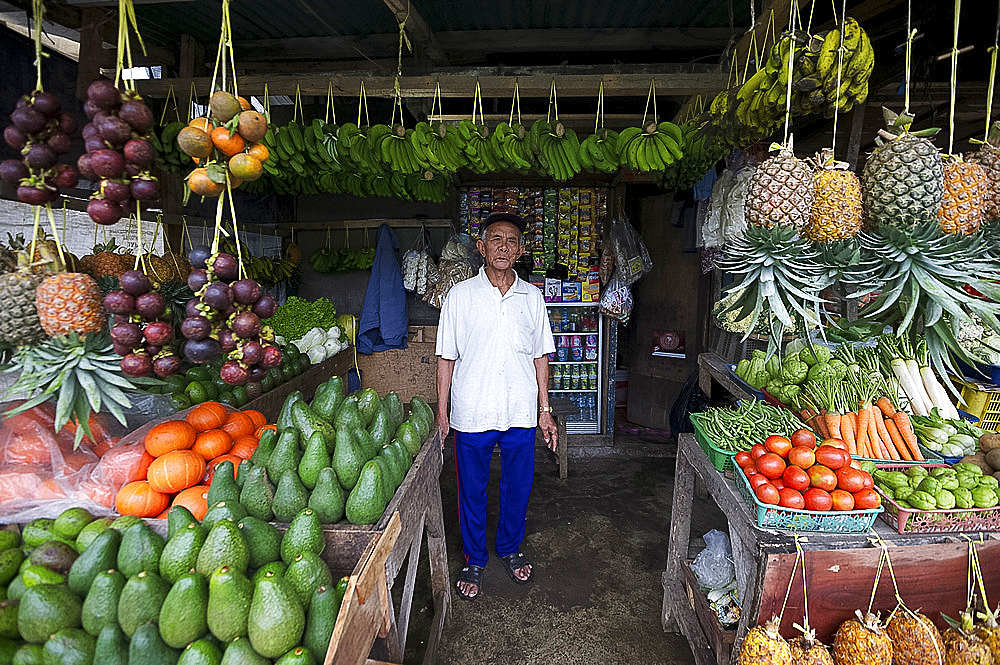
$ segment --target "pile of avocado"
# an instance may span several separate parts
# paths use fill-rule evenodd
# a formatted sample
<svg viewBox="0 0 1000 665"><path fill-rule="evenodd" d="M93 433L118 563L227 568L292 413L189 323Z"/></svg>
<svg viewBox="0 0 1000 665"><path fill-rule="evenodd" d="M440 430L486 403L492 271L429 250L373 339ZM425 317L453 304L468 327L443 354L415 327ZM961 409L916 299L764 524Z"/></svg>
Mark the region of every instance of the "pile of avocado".
<svg viewBox="0 0 1000 665"><path fill-rule="evenodd" d="M997 478L985 475L980 467L970 463L960 462L950 467L945 466L926 468L919 465L910 466L905 472L876 470L871 474L878 488L902 508L917 510L991 508L1000 504Z"/></svg>
<svg viewBox="0 0 1000 665"><path fill-rule="evenodd" d="M288 396L278 417L275 429L263 432L258 446L251 458L239 464L235 477L225 461L213 477L208 496L209 511L214 510L218 502L226 502L230 508L266 521L287 522L308 506L317 514L322 524L333 524L345 518L352 524L373 524L379 519L404 478L434 423L433 411L425 401L415 396L409 403L410 413L407 419L399 394L391 391L381 398L374 389L369 388L344 396L342 378L336 376L318 387L311 404L297 391Z"/></svg>
<svg viewBox="0 0 1000 665"><path fill-rule="evenodd" d="M166 541L139 517L95 519L81 507L67 510L54 520L36 520L26 525L21 534L14 530L0 530L0 579L5 598L0 604L0 662L21 665L109 665L135 663L146 665L314 665L324 660L348 578L335 582L326 563L320 558L325 542L317 515L307 508L293 518L284 536L273 525L248 515L237 522L223 516L198 522L186 508L177 506L168 513Z"/></svg>

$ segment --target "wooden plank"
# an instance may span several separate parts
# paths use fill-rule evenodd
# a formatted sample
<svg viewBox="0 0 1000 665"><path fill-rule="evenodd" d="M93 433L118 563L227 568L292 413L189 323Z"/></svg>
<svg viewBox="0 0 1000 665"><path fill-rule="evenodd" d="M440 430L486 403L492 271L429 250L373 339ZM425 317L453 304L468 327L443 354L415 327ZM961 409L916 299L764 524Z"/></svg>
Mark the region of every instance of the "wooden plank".
<svg viewBox="0 0 1000 665"><path fill-rule="evenodd" d="M717 665L725 665L730 659L736 634L735 630L724 628L720 622L716 613L711 608L707 597L701 590L699 583L690 566L690 562L683 560L682 565L684 584L689 606L696 616L709 645L715 655Z"/></svg>
<svg viewBox="0 0 1000 665"><path fill-rule="evenodd" d="M414 0L382 0L405 30L411 44L414 56L419 58L422 53L436 65L449 65L448 58L429 26L416 6Z"/></svg>
<svg viewBox="0 0 1000 665"><path fill-rule="evenodd" d="M76 95L78 99L85 100L88 85L100 77L100 63L103 46L103 41L99 27L104 12L97 9L87 9L81 12L79 59L77 65L77 76Z"/></svg>
<svg viewBox="0 0 1000 665"><path fill-rule="evenodd" d="M716 658L710 647L693 611L689 607L687 603L687 597L681 580L675 580L667 579L664 575L663 582L664 588L665 606L669 605L676 622L678 630L688 641L688 645L694 658L695 665L717 665Z"/></svg>
<svg viewBox="0 0 1000 665"><path fill-rule="evenodd" d="M713 381L721 386L738 399L751 400L756 398L734 381L728 370L728 365L722 357L714 353L703 353L698 356L699 376L699 386L706 395L711 397L713 393Z"/></svg>
<svg viewBox="0 0 1000 665"><path fill-rule="evenodd" d="M690 535L691 516L695 475L693 467L679 446L675 464L674 482L668 543L666 568L663 577L666 586L666 581L679 584L681 577L681 561L686 558ZM676 606L669 603L665 594L661 617L661 623L665 631L675 631L681 629L681 624L676 612Z"/></svg>

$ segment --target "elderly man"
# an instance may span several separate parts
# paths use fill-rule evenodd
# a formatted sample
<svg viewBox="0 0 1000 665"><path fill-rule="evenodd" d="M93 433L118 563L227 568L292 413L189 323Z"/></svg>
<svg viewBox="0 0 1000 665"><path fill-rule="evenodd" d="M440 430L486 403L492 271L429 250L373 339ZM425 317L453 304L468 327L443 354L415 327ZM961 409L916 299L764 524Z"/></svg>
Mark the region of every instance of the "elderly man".
<svg viewBox="0 0 1000 665"><path fill-rule="evenodd" d="M459 495L459 516L466 564L457 578L458 595L471 601L482 591L482 574L489 558L486 542L486 495L493 449L499 445L501 459L499 522L496 537L496 552L514 583L527 584L532 580L532 565L520 548L525 532L526 510L533 480L535 428L539 427L549 448L554 450L558 436L548 401L548 357L555 350L542 292L517 276L512 266L524 251L522 236L526 222L520 217L510 213L493 213L484 221L477 246L486 261L478 275L453 286L443 303L437 335L438 375L438 400L437 421L445 435L453 428Z"/></svg>

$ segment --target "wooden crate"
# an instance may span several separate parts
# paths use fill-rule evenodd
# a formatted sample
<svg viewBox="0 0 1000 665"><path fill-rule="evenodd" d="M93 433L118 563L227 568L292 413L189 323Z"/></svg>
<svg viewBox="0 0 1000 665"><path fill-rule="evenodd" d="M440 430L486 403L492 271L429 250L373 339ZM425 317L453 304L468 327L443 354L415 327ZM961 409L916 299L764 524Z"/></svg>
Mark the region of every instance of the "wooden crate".
<svg viewBox="0 0 1000 665"><path fill-rule="evenodd" d="M369 355L359 354L357 358L358 366L362 373L362 386L373 388L381 394L392 391L398 392L403 402L408 401L415 395L430 403L437 403L437 357L435 353L436 326L410 326L407 349L392 349L373 353Z"/></svg>
<svg viewBox="0 0 1000 665"><path fill-rule="evenodd" d="M690 566L691 561L683 561L681 567L684 579L684 585L690 607L694 612L711 648L717 659L718 665L729 663L737 631L724 628L720 622L717 615L712 609L706 596L702 591L698 582Z"/></svg>

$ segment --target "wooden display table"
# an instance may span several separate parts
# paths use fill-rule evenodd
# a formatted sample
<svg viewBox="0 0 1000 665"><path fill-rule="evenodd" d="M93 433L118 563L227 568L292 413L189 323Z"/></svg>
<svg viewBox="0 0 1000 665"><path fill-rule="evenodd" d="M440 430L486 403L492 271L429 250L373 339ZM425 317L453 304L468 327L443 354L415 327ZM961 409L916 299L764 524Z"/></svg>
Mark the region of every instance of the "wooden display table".
<svg viewBox="0 0 1000 665"><path fill-rule="evenodd" d="M664 630L681 632L688 640L697 665L735 663L740 644L748 629L780 612L796 558L796 538L804 551L804 562L809 588L809 621L820 639L829 643L837 626L859 608L866 610L881 552L879 541L887 544L901 596L911 608L921 608L943 628L940 612L953 616L965 607L968 540L961 534L899 534L879 518L867 533L842 534L763 529L756 526L756 509L752 512L732 481L716 470L691 434L679 435L666 569L662 577L664 592L662 622ZM698 606L688 593L701 594L687 570L696 477L727 519L742 612L736 631L723 631L697 612ZM789 638L797 633L791 624L802 620L804 605L800 572L791 588L782 623L782 634ZM891 578L884 572L872 607L888 612L896 605ZM1000 566L983 566L984 581L992 603L1000 596ZM998 534L986 533L978 547L982 559L996 561L1000 554ZM710 378L724 385L725 378L712 374ZM698 359L703 370L714 367Z"/></svg>

